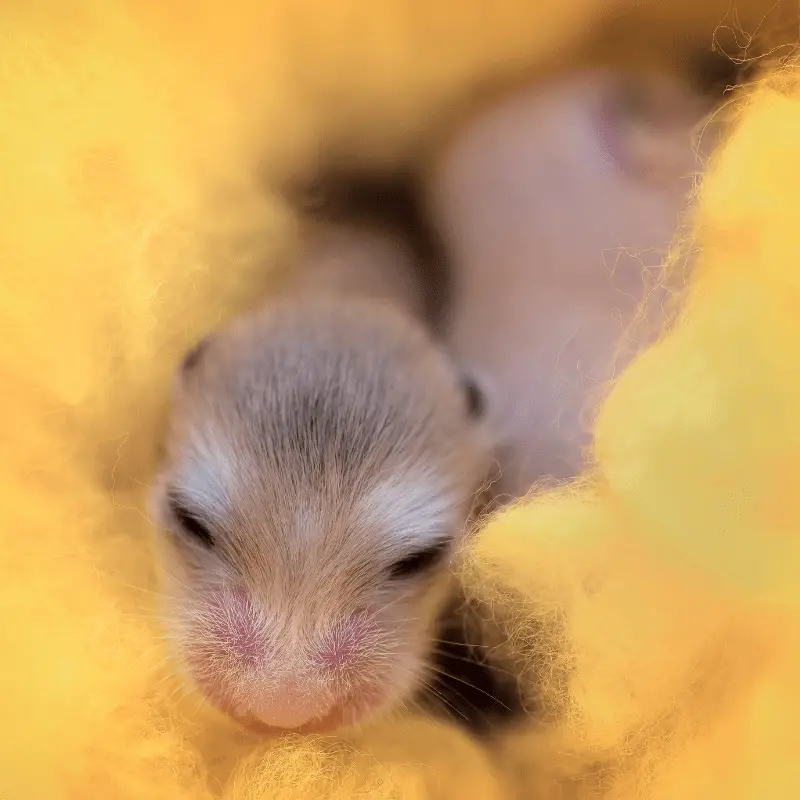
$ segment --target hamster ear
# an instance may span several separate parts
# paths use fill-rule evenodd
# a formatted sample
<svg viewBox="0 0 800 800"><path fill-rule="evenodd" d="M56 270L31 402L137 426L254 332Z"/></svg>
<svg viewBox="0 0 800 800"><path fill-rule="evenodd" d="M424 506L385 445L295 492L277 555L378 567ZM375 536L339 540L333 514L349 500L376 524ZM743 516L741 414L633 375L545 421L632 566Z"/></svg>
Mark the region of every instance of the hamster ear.
<svg viewBox="0 0 800 800"><path fill-rule="evenodd" d="M462 374L461 380L468 416L473 419L478 420L483 418L486 412L486 400L485 395L474 377L467 374Z"/></svg>
<svg viewBox="0 0 800 800"><path fill-rule="evenodd" d="M186 353L180 363L178 371L180 378L194 370L197 365L210 344L211 336L207 335L194 344Z"/></svg>
<svg viewBox="0 0 800 800"><path fill-rule="evenodd" d="M177 367L173 372L171 393L174 400L180 397L188 388L192 377L208 348L212 337L209 335L203 337L193 345L184 354Z"/></svg>

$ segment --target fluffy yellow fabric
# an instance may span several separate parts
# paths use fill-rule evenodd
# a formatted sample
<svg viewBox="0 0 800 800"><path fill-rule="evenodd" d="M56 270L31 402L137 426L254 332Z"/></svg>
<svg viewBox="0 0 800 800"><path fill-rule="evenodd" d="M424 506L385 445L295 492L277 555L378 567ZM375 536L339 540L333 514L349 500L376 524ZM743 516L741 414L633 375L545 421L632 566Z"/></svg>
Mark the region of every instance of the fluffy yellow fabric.
<svg viewBox="0 0 800 800"><path fill-rule="evenodd" d="M612 798L800 797L795 771L798 662L795 575L798 509L792 484L800 423L792 411L800 386L793 237L800 224L796 147L800 141L800 100L769 94L753 105L706 188L697 230L704 252L687 313L673 332L623 376L598 424L598 472L586 485L513 511L490 524L477 543L477 592L487 593L506 612L523 656L536 644L536 671L556 721L544 731L517 732L490 757L447 726L412 719L345 743L289 740L270 747L240 737L172 684L152 611L154 596L143 501L171 364L200 331L256 301L267 288L266 270L291 243L291 221L282 208L253 184L257 157L272 176L288 161L299 165L322 140L357 126L365 152L394 152L441 100L479 77L545 56L597 10L596 2L463 2L455 16L448 4L394 0L378 4L344 0L317 8L295 3L130 3L83 0L67 4L4 3L0 9L0 184L2 425L0 640L2 660L0 795L20 800L74 798L275 800L315 798L510 797L518 778L549 796L562 796L566 784L586 797L600 787Z"/></svg>

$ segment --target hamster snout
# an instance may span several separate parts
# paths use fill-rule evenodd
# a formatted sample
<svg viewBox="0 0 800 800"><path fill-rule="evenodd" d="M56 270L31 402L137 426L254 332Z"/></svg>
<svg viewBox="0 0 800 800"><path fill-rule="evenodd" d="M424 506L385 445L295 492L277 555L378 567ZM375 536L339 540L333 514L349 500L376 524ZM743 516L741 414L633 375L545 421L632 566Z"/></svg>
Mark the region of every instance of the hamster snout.
<svg viewBox="0 0 800 800"><path fill-rule="evenodd" d="M278 619L270 619L266 606L255 601L253 595L244 588L224 586L210 592L205 600L207 619L190 622L186 632L186 658L198 684L217 705L243 721L282 729L320 730L339 726L382 697L361 678L365 671L376 668L383 637L377 617L366 612L349 613L337 621L321 620L315 631L291 630ZM352 696L356 688L361 695Z"/></svg>
<svg viewBox="0 0 800 800"><path fill-rule="evenodd" d="M157 541L166 602L164 616L176 665L218 708L261 730L322 731L357 723L405 703L426 679L435 623L452 585L447 566L462 539L474 497L488 471L490 453L470 388L420 324L391 306L365 299L295 297L282 300L210 337L186 358L176 380L162 469L153 489L152 506L159 530Z"/></svg>

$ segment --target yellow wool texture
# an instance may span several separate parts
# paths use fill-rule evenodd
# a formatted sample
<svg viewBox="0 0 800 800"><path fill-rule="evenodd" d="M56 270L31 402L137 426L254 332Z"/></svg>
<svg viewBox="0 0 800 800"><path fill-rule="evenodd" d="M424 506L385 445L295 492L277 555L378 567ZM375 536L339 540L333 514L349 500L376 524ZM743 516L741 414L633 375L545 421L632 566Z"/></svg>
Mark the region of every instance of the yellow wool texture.
<svg viewBox="0 0 800 800"><path fill-rule="evenodd" d="M150 477L171 369L180 352L203 331L259 301L293 242L293 219L270 190L270 177L307 162L324 141L357 130L359 150L376 158L400 151L441 103L476 80L545 59L598 11L596 2L419 2L134 2L78 1L0 4L0 297L2 396L0 643L0 797L13 799L234 800L508 798L527 788L541 797L778 798L800 796L795 767L798 651L797 464L800 321L794 240L800 227L800 93L765 88L754 97L703 190L695 232L700 258L685 312L673 330L622 375L597 423L597 471L574 487L533 501L491 521L476 541L472 587L495 606L548 709L547 725L513 733L488 753L448 725L415 719L401 720L347 743L326 739L289 739L268 745L247 738L207 712L171 676L154 610L157 601L143 488Z"/></svg>

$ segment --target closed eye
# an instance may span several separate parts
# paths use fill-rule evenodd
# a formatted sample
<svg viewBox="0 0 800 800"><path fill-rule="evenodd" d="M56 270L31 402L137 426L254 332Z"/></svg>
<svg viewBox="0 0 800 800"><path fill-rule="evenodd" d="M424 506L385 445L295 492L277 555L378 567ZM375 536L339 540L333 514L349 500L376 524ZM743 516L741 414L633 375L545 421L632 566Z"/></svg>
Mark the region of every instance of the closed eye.
<svg viewBox="0 0 800 800"><path fill-rule="evenodd" d="M446 540L442 540L428 547L415 552L396 562L390 567L389 573L391 578L407 578L427 572L441 564L449 550L450 542Z"/></svg>
<svg viewBox="0 0 800 800"><path fill-rule="evenodd" d="M170 512L175 521L182 531L187 534L207 549L213 548L214 544L214 539L209 529L204 522L202 522L198 515L191 511L181 499L171 494L167 500Z"/></svg>

